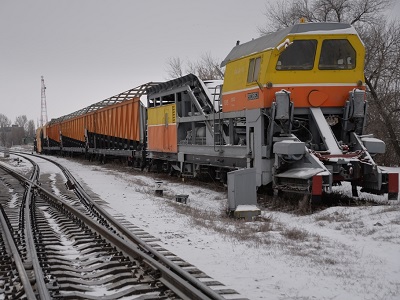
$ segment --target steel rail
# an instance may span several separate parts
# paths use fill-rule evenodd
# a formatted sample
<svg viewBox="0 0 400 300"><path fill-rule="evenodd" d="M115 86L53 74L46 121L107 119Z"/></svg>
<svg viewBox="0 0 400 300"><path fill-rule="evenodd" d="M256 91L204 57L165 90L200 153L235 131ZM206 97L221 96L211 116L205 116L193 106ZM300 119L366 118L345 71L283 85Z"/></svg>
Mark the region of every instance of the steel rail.
<svg viewBox="0 0 400 300"><path fill-rule="evenodd" d="M26 222L27 242L27 246L29 246L29 252L32 259L32 263L36 280L36 284L41 300L51 300L52 298L46 285L41 267L39 261L37 254L33 237L32 224L31 216L32 216L30 208L33 209L32 203L32 199L33 195L31 193L32 187L37 184L30 182L28 187L28 191L26 196L25 207Z"/></svg>
<svg viewBox="0 0 400 300"><path fill-rule="evenodd" d="M65 201L61 199L37 184L26 178L22 175L16 172L16 177L34 186L39 194L41 194L43 199L48 201L52 201L76 216L83 221L90 227L101 235L129 256L137 259L141 259L154 270L158 270L160 276L158 280L184 300L224 300L226 299L197 279L149 246L137 237L132 234L115 220L95 203L91 202L92 205L107 217L108 221L130 238L128 242L115 234L107 228L93 220L89 217L78 210ZM73 177L66 168L51 160L47 159L58 166L69 175L75 185L83 194L87 196L86 200L90 198L79 184ZM2 167L14 173L14 171L4 166Z"/></svg>
<svg viewBox="0 0 400 300"><path fill-rule="evenodd" d="M42 270L38 259L34 241L33 236L33 232L31 226L32 225L30 217L31 217L30 212L31 202L33 195L31 191L35 187L39 187L36 183L25 177L19 173L7 167L0 163L0 168L1 168L13 176L26 184L26 190L24 212L26 223L25 231L26 233L28 253L31 257L31 261L35 276L36 284L36 288L40 296L40 300L50 300L52 299L46 286ZM31 176L33 179L38 176L39 168L35 166L34 162L30 161L34 164L34 170Z"/></svg>
<svg viewBox="0 0 400 300"><path fill-rule="evenodd" d="M132 233L117 221L106 211L102 208L95 202L91 198L68 170L60 164L53 161L64 173L68 180L70 180L78 193L87 201L98 210L98 212L104 216L109 223L117 229L132 242L138 245L153 257L175 272L194 287L212 299L221 300L226 299L220 295L216 292L183 269L170 260L153 248Z"/></svg>
<svg viewBox="0 0 400 300"><path fill-rule="evenodd" d="M19 254L17 247L11 234L6 220L7 216L1 204L0 205L0 221L3 232L6 240L10 248L21 282L24 288L25 295L27 300L37 300L36 296L31 284L22 260Z"/></svg>
<svg viewBox="0 0 400 300"><path fill-rule="evenodd" d="M88 201L105 217L107 221L121 233L125 236L132 242L138 245L149 254L160 262L167 267L172 270L190 284L200 290L211 299L216 299L221 300L226 299L220 295L186 271L167 258L142 240L133 234L127 229L117 221L107 212L103 209L96 203L90 199L90 198L79 184L79 183L75 181L75 189L78 188L78 193L83 194L87 201Z"/></svg>
<svg viewBox="0 0 400 300"><path fill-rule="evenodd" d="M146 251L150 256L156 259L181 277L192 286L201 291L205 295L211 299L220 300L224 300L226 299L213 290L208 286L180 267L143 241L138 237L133 234L126 228L112 217L109 213L102 208L95 202L90 197L70 172L69 170L60 164L48 158L32 154L28 154L48 161L58 166L62 171L66 177L72 184L79 197L83 197L83 201L89 202L92 207L95 207L98 212L105 217L107 221L132 242L137 245L139 245L141 249ZM202 298L188 298L191 299L204 299ZM171 278L166 275L166 279Z"/></svg>
<svg viewBox="0 0 400 300"><path fill-rule="evenodd" d="M97 232L127 255L137 259L141 259L151 267L151 268L159 271L162 279L158 278L162 282L175 293L182 298L188 300L215 299L217 298L211 298L204 294L199 289L195 288L185 280L149 255L141 250L139 246L125 240L116 235L108 229L73 207L65 201L57 197L42 187L37 186L38 191L46 201L50 201L61 206L81 220L92 229Z"/></svg>

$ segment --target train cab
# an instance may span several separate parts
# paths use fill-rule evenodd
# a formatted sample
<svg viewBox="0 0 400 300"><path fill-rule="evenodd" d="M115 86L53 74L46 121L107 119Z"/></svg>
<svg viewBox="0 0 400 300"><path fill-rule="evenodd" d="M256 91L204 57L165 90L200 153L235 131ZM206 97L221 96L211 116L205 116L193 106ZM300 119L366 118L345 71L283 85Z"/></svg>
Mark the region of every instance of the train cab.
<svg viewBox="0 0 400 300"><path fill-rule="evenodd" d="M222 63L226 67L223 91L223 112L270 107L275 97L275 93L283 89L290 92L295 107L343 107L350 91L355 88L362 89L364 77L363 73L365 52L364 47L355 29L350 24L334 23L301 23L280 31L272 33L246 43L235 46Z"/></svg>

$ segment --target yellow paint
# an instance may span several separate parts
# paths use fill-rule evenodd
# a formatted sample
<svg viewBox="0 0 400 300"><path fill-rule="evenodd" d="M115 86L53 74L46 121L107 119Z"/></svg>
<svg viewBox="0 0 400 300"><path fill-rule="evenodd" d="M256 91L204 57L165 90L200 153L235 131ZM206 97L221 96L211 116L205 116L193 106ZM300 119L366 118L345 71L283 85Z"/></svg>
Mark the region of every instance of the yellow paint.
<svg viewBox="0 0 400 300"><path fill-rule="evenodd" d="M312 39L317 40L317 47L313 70L290 70L280 71L275 69L279 56L279 52L275 48L272 52L272 56L266 72L271 75L269 81L275 84L284 84L291 83L295 84L304 83L351 83L355 84L358 80L364 80L364 60L365 52L364 47L359 39L357 35L345 35L307 35L289 36L290 41L296 39L303 40ZM356 65L355 69L348 70L344 69L338 70L319 70L318 65L320 58L320 54L323 40L327 39L348 39L356 52Z"/></svg>
<svg viewBox="0 0 400 300"><path fill-rule="evenodd" d="M148 108L148 124L149 126L154 125L159 125L172 124L176 123L176 104L169 104L163 106Z"/></svg>
<svg viewBox="0 0 400 300"><path fill-rule="evenodd" d="M266 50L266 51L248 56L228 63L226 67L223 89L225 91L240 90L249 88L253 87L257 87L257 82L247 83L247 79L249 68L249 61L254 58L261 57L261 66L260 71L258 75L258 82L262 83L266 81L267 73L266 75L266 70L268 66L272 50Z"/></svg>
<svg viewBox="0 0 400 300"><path fill-rule="evenodd" d="M276 66L280 52L276 48L267 50L237 59L228 63L226 67L223 90L223 93L248 89L257 86L257 83L248 84L247 80L249 64L250 59L262 56L259 78L259 83L264 85L268 82L275 84L292 84L313 83L319 84L324 83L347 83L355 84L360 80L364 83L364 62L365 50L363 45L358 36L353 34L339 34L307 35L303 34L299 35L292 34L283 38L277 45L283 42L288 38L291 42L296 39L301 40L317 40L317 47L313 70L276 70ZM356 51L356 69L348 70L343 69L339 70L318 70L322 42L327 39L347 39Z"/></svg>

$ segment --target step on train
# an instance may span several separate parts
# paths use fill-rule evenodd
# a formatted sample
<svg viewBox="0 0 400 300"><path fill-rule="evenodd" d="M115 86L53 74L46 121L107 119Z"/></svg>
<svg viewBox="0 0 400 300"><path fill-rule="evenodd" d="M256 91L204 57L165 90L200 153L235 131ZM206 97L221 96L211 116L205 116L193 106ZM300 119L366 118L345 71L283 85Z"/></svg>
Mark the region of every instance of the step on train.
<svg viewBox="0 0 400 300"><path fill-rule="evenodd" d="M365 192L377 194L388 194L388 199L398 199L398 174L385 171L374 162L373 157L386 151L384 142L365 132L367 107L364 73L365 48L358 34L351 25L340 23L300 23L287 28L235 46L220 65L225 68L223 81L203 81L191 74L165 82L154 82L146 83L67 115L52 120L37 131L36 148L40 153L83 154L89 158L102 160L118 157L125 159L134 167L162 170L182 176L206 176L226 182L230 173L240 170L252 171L251 183L258 189L263 188L280 192L302 193L315 200L320 198L323 192L331 192L333 186L345 181L350 182L353 196L358 196L359 186Z"/></svg>

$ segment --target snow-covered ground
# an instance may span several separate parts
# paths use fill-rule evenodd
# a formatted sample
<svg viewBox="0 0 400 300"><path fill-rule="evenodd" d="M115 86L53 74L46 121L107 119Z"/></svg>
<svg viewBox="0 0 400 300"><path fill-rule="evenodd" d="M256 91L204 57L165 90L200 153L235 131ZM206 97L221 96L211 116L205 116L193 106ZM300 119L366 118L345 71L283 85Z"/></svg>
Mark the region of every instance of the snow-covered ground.
<svg viewBox="0 0 400 300"><path fill-rule="evenodd" d="M226 218L223 214L227 199L226 193L214 191L206 187L192 186L185 183L163 179L164 187L164 197L157 197L154 193L155 178L153 174L139 174L108 169L107 166L85 165L69 160L59 158L55 159L65 165L76 178L82 179L89 188L107 203L107 209L115 215L123 215L128 220L161 240L160 244L197 267L215 279L236 290L248 299L400 299L400 201L392 201L389 205L350 207L332 207L314 214L303 216L273 211L262 211L263 221L248 222L236 221ZM176 203L173 199L175 194L189 194L189 200L187 204ZM58 172L43 162L40 165L42 174ZM18 168L22 168L29 163L21 163Z"/></svg>

